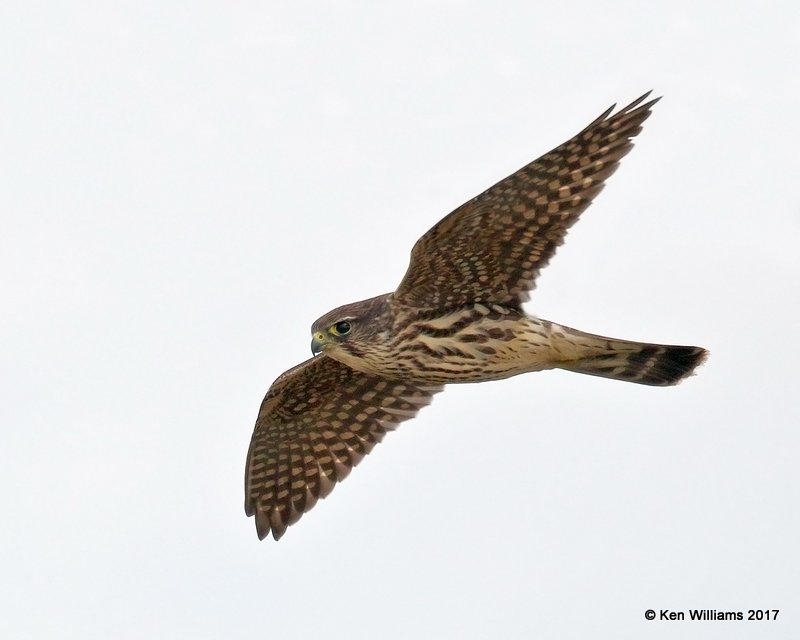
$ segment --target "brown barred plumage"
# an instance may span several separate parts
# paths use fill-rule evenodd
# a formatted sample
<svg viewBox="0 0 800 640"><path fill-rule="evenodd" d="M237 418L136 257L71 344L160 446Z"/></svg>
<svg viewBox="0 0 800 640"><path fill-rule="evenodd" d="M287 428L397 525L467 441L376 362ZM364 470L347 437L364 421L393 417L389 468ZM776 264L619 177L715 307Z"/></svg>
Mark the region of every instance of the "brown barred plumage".
<svg viewBox="0 0 800 640"><path fill-rule="evenodd" d="M432 308L459 306L473 302L485 302L515 306L527 300L540 270L547 264L558 246L563 243L567 231L603 188L605 180L615 172L621 159L632 149L631 139L637 135L658 99L641 104L650 93L642 96L610 118L612 106L576 136L502 180L445 217L419 239L412 250L410 267L395 294L396 299L410 306Z"/></svg>
<svg viewBox="0 0 800 640"><path fill-rule="evenodd" d="M496 380L531 371L558 368L614 379L659 386L677 384L708 356L703 348L638 343L592 335L530 316L521 309L539 273L563 241L567 231L599 192L627 152L657 99L645 103L646 94L612 116L610 108L575 137L491 187L444 218L415 244L407 272L396 292L340 307L319 318L312 326L312 351L324 353L286 372L273 383L262 404L252 438L246 469L245 512L255 516L258 535L278 538L338 482L397 424L412 417L447 383Z"/></svg>
<svg viewBox="0 0 800 640"><path fill-rule="evenodd" d="M246 511L248 516L255 515L258 535L263 539L271 530L276 540L305 512L311 509L319 498L324 498L383 437L399 423L414 416L421 407L429 404L433 394L442 389L441 385L406 383L357 372L331 357L321 354L282 374L272 385L261 405L249 451L246 478Z"/></svg>

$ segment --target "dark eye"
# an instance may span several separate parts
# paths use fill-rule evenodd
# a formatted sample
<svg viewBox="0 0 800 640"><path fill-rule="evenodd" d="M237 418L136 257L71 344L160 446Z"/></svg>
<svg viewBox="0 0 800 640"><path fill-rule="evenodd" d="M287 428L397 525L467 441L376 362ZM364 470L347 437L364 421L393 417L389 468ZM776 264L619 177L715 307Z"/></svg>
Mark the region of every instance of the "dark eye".
<svg viewBox="0 0 800 640"><path fill-rule="evenodd" d="M351 330L351 326L349 322L345 321L341 321L332 326L332 331L335 335L340 336L348 334Z"/></svg>

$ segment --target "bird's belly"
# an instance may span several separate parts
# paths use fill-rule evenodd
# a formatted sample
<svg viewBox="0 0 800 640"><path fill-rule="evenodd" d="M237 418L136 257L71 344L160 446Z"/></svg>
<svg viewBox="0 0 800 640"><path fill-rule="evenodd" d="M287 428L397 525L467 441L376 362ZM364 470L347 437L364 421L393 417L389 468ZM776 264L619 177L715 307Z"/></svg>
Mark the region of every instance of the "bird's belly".
<svg viewBox="0 0 800 640"><path fill-rule="evenodd" d="M517 311L501 310L488 310L481 306L477 313L474 307L436 320L410 324L404 339L398 342L402 345L393 358L393 376L421 381L441 383L472 382L502 379L522 373L552 368L556 363L550 341L550 323Z"/></svg>

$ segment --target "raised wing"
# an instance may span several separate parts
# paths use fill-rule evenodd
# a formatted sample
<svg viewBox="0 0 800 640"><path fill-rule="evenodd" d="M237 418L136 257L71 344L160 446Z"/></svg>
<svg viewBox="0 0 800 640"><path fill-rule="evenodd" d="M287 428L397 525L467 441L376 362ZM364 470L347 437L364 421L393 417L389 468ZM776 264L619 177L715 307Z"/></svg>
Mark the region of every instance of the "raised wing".
<svg viewBox="0 0 800 640"><path fill-rule="evenodd" d="M271 531L275 540L279 539L287 528L313 507L319 498L324 498L383 437L398 424L415 416L420 408L430 403L433 394L443 389L441 385L420 385L390 380L356 371L323 354L307 361L281 375L270 388L261 406L249 449L245 477L245 510L248 516L254 515L259 538L263 539Z"/></svg>
<svg viewBox="0 0 800 640"><path fill-rule="evenodd" d="M564 240L567 231L602 189L605 181L617 169L620 159L632 149L631 139L639 133L658 98L642 104L649 92L611 116L614 105L573 138L504 179L448 215L420 238L413 248L409 267L395 294L398 301L418 307L439 308L478 302L516 306L527 300L538 275Z"/></svg>

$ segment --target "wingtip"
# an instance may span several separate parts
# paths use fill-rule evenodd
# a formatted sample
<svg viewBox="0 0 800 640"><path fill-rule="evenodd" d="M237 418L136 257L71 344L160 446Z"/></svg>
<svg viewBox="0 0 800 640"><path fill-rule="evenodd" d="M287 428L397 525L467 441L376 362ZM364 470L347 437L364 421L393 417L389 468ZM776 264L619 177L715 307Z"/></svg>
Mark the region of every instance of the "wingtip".
<svg viewBox="0 0 800 640"><path fill-rule="evenodd" d="M658 96L648 101L647 101L654 89L650 89L636 99L624 108L620 110L620 113L624 113L629 112L637 108L637 107L644 110L648 109L658 102L662 96Z"/></svg>
<svg viewBox="0 0 800 640"><path fill-rule="evenodd" d="M261 510L255 510L255 523L257 535L260 541L269 535L271 529L267 513Z"/></svg>
<svg viewBox="0 0 800 640"><path fill-rule="evenodd" d="M260 526L258 519L256 522L256 530L258 538L260 541L268 538L271 533L274 540L276 541L280 539L286 531L286 527L273 527L268 524L265 526Z"/></svg>

